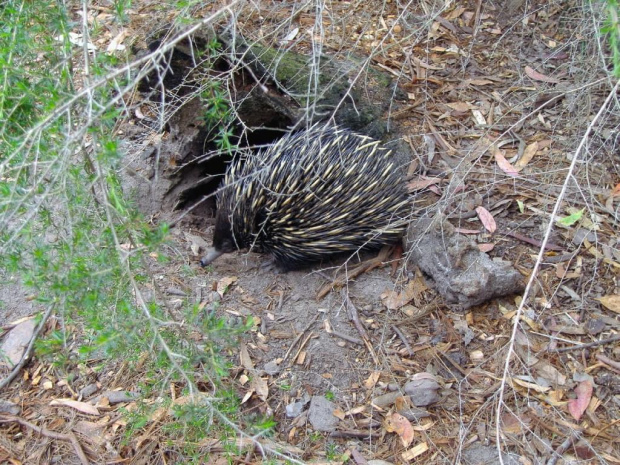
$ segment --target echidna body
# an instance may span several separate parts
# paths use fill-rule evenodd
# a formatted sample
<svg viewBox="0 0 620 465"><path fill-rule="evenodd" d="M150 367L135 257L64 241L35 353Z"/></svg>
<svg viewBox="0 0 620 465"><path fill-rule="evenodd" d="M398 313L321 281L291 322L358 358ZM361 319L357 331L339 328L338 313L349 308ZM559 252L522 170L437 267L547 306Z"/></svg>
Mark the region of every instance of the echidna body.
<svg viewBox="0 0 620 465"><path fill-rule="evenodd" d="M405 218L409 211L409 201L402 177L390 151L380 147L380 143L370 138L333 126L314 126L307 130L287 135L268 148L244 160L237 159L229 166L217 200L217 210L212 250L200 262L205 267L221 254L243 248L271 254L277 266L283 269L299 268L334 254L375 247L398 240L405 229Z"/></svg>

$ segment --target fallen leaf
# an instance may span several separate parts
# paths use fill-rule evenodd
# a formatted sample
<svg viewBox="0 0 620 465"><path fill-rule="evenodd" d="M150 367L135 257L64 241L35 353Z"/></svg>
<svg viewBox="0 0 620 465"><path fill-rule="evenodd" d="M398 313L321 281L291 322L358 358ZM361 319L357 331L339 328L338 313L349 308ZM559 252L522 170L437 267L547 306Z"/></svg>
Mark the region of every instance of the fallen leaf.
<svg viewBox="0 0 620 465"><path fill-rule="evenodd" d="M620 196L620 183L616 185L612 191L611 194L612 197L616 197Z"/></svg>
<svg viewBox="0 0 620 465"><path fill-rule="evenodd" d="M236 276L233 276L229 277L225 277L218 281L216 290L221 297L223 297L226 292L228 291L230 286L237 281L238 278Z"/></svg>
<svg viewBox="0 0 620 465"><path fill-rule="evenodd" d="M620 295L616 294L613 294L605 296L596 299L606 308L616 313L620 314Z"/></svg>
<svg viewBox="0 0 620 465"><path fill-rule="evenodd" d="M455 228L455 231L461 234L480 234L481 232L481 230L476 230L460 228Z"/></svg>
<svg viewBox="0 0 620 465"><path fill-rule="evenodd" d="M393 413L385 418L384 425L386 431L390 432L394 432L399 435L404 446L407 447L410 445L413 440L414 434L413 428L410 422L403 416L397 413Z"/></svg>
<svg viewBox="0 0 620 465"><path fill-rule="evenodd" d="M558 79L551 77L547 76L536 71L527 65L525 68L525 72L527 76L534 80L543 82L556 84L560 82Z"/></svg>
<svg viewBox="0 0 620 465"><path fill-rule="evenodd" d="M487 253L493 250L495 244L491 243L484 243L482 244L478 244L478 248L481 252L486 253Z"/></svg>
<svg viewBox="0 0 620 465"><path fill-rule="evenodd" d="M77 401L70 399L56 399L51 401L49 405L54 406L66 406L77 410L83 413L93 415L99 415L99 410L94 406L88 403Z"/></svg>
<svg viewBox="0 0 620 465"><path fill-rule="evenodd" d="M532 159L539 149L539 145L538 142L533 142L526 147L521 158L514 165L516 169L520 170L524 168Z"/></svg>
<svg viewBox="0 0 620 465"><path fill-rule="evenodd" d="M518 176L518 170L508 162L504 156L499 148L493 146L492 150L497 164L499 168L507 174L514 177Z"/></svg>
<svg viewBox="0 0 620 465"><path fill-rule="evenodd" d="M428 443L424 442L419 444L407 451L402 454L402 458L407 462L411 461L417 457L428 451L429 448Z"/></svg>
<svg viewBox="0 0 620 465"><path fill-rule="evenodd" d="M258 396L262 401L266 401L268 396L268 385L267 380L256 375L252 379L250 385L252 389Z"/></svg>
<svg viewBox="0 0 620 465"><path fill-rule="evenodd" d="M379 371L375 371L371 373L371 375L364 381L364 385L365 389L369 390L373 388L379 379L381 373Z"/></svg>
<svg viewBox="0 0 620 465"><path fill-rule="evenodd" d="M419 179L408 182L406 186L408 191L409 192L413 192L425 189L435 184L439 184L442 180L439 178L432 178L420 177Z"/></svg>
<svg viewBox="0 0 620 465"><path fill-rule="evenodd" d="M487 122L483 115L481 111L477 109L472 109L471 112L474 119L477 125L485 125L488 123Z"/></svg>
<svg viewBox="0 0 620 465"><path fill-rule="evenodd" d="M583 209L577 211L574 213L570 215L565 217L559 218L556 221L557 224L568 227L573 225L581 219L585 210L585 208L581 208Z"/></svg>
<svg viewBox="0 0 620 465"><path fill-rule="evenodd" d="M574 391L578 398L568 400L568 408L570 413L575 420L579 420L587 408L591 398L593 390L592 382L588 380L584 380L578 384Z"/></svg>
<svg viewBox="0 0 620 465"><path fill-rule="evenodd" d="M485 228L492 234L496 231L497 228L496 223L491 213L482 206L478 206L475 210L480 220Z"/></svg>
<svg viewBox="0 0 620 465"><path fill-rule="evenodd" d="M471 109L475 109L476 107L475 105L465 102L455 102L451 103L447 103L446 105L451 108L457 111L462 112L466 112Z"/></svg>

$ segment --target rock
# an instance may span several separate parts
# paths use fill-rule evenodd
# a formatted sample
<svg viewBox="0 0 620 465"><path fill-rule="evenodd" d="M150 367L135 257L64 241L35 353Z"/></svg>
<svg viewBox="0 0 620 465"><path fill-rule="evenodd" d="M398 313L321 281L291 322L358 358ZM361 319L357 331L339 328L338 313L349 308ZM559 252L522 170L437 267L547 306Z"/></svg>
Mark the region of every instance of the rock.
<svg viewBox="0 0 620 465"><path fill-rule="evenodd" d="M405 250L410 250L411 262L418 267L433 280L436 289L448 303L462 311L491 299L521 292L524 288L523 280L519 272L507 262L495 261L479 250L474 242L463 235L456 233L455 227L442 217L432 218L421 218L408 227Z"/></svg>
<svg viewBox="0 0 620 465"><path fill-rule="evenodd" d="M404 389L405 393L410 396L412 403L417 407L426 406L431 404L437 402L440 398L437 392L440 386L433 375L429 373L418 373L413 376L411 380L405 384Z"/></svg>
<svg viewBox="0 0 620 465"><path fill-rule="evenodd" d="M329 432L334 431L339 421L339 419L332 414L335 409L335 405L324 397L322 396L313 396L311 399L308 415L309 420L311 424L316 431L320 431Z"/></svg>

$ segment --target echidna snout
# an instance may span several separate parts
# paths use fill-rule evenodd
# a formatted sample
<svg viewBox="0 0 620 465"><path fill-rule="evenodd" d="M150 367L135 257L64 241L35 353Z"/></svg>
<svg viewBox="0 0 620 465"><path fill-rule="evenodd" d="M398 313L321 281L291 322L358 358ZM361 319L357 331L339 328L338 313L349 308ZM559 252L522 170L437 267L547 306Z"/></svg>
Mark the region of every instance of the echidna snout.
<svg viewBox="0 0 620 465"><path fill-rule="evenodd" d="M384 244L398 241L404 231L410 207L409 200L403 179L390 151L381 147L378 141L337 127L316 125L306 130L286 135L267 149L245 159L237 158L230 164L218 196L213 247L201 261L202 266L209 264L223 253L245 248L271 254L280 268L288 269L307 265L332 255L348 252L352 253L364 248L375 248Z"/></svg>

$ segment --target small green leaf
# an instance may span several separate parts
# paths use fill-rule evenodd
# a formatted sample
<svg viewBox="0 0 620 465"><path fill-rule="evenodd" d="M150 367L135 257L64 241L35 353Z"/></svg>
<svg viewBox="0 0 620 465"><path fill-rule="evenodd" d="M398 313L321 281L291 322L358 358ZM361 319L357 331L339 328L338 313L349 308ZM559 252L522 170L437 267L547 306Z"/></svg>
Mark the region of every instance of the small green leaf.
<svg viewBox="0 0 620 465"><path fill-rule="evenodd" d="M520 200L517 199L518 209L519 207L519 211L522 215L524 212L524 202Z"/></svg>
<svg viewBox="0 0 620 465"><path fill-rule="evenodd" d="M566 217L560 218L556 220L556 223L563 226L571 226L573 225L581 219L586 208L582 208L582 209Z"/></svg>

